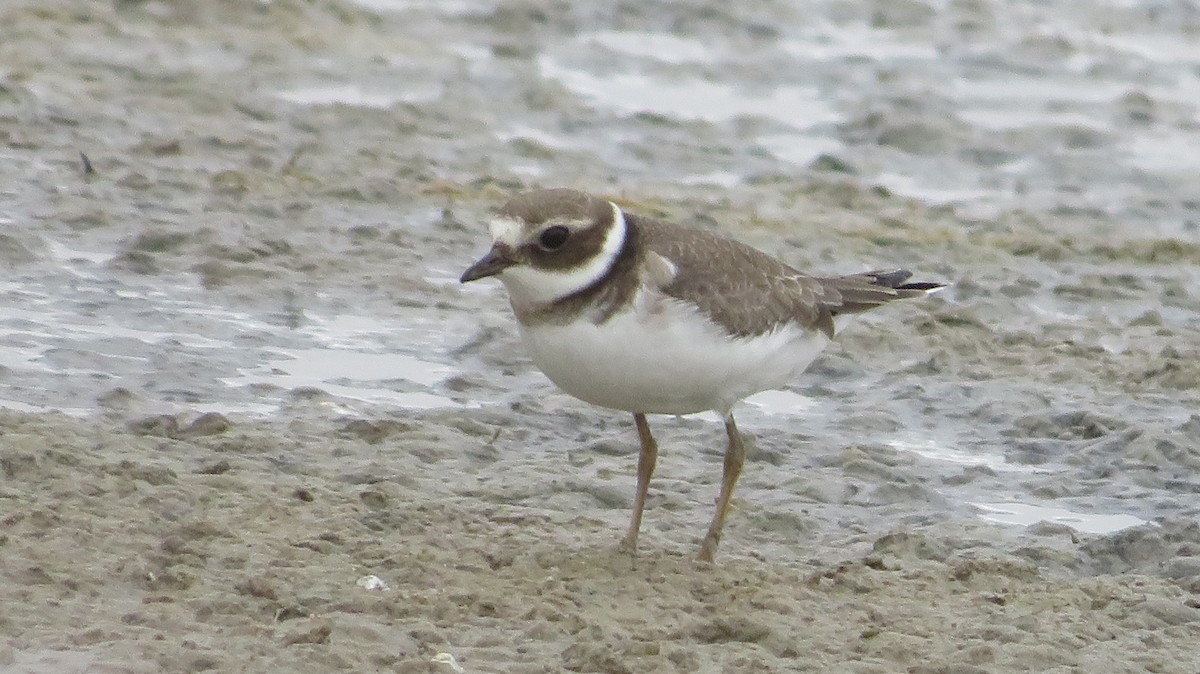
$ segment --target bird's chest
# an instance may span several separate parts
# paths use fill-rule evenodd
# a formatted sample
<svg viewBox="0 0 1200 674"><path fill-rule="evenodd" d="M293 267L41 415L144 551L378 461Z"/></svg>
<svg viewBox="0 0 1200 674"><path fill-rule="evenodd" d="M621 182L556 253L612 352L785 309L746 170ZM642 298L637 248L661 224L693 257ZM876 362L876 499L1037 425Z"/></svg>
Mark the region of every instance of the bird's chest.
<svg viewBox="0 0 1200 674"><path fill-rule="evenodd" d="M678 309L669 315L660 308L651 311L628 309L616 312L601 322L588 314L566 323L523 326L522 335L536 364L556 382L594 379L600 376L633 382L639 377L639 367L647 363L658 363L661 368L665 361L686 357L699 343L716 344L715 328L698 315L690 316Z"/></svg>
<svg viewBox="0 0 1200 674"><path fill-rule="evenodd" d="M690 305L679 301L638 295L627 309L615 313L600 323L585 317L566 323L544 323L522 327L522 335L536 365L565 392L596 405L635 412L684 414L713 409L722 410L751 393L784 385L810 362L825 343L796 351L796 337L790 329L753 339L733 338Z"/></svg>

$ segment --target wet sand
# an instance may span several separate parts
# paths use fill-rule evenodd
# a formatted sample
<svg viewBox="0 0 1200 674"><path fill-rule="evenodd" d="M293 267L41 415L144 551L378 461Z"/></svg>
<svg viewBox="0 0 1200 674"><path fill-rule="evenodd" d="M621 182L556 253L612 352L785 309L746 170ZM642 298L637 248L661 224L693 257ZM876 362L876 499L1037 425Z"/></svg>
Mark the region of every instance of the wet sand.
<svg viewBox="0 0 1200 674"><path fill-rule="evenodd" d="M1191 44L1198 24L1184 5L1139 8L905 3L824 5L810 17L786 3L694 7L453 3L280 3L10 3L0 10L0 266L0 672L314 671L481 672L1200 672L1200 369L1199 174L1184 148L1198 135ZM615 552L632 500L637 441L628 418L557 394L526 358L499 287L459 287L455 277L485 246L485 217L514 190L563 184L611 196L627 208L725 232L819 274L903 265L954 286L936 298L876 312L853 324L792 390L743 405L738 416L752 448L715 566L692 560L720 480L722 429L712 418L654 419L662 451L636 559Z"/></svg>

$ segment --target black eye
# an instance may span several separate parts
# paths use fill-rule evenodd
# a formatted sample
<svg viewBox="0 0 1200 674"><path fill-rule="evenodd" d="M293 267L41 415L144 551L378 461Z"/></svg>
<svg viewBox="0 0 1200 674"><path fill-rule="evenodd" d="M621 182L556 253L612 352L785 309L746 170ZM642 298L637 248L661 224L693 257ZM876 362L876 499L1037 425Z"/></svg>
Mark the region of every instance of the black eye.
<svg viewBox="0 0 1200 674"><path fill-rule="evenodd" d="M556 250L564 245L569 237L570 232L568 228L560 225L556 225L547 228L540 234L538 242L541 247L548 251Z"/></svg>

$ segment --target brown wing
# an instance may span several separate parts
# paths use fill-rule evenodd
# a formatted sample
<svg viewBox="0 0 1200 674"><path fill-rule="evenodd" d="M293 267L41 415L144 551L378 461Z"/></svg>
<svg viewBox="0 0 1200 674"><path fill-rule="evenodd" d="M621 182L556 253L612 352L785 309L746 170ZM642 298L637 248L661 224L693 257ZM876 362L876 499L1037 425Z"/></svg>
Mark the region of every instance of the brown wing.
<svg viewBox="0 0 1200 674"><path fill-rule="evenodd" d="M742 337L759 335L791 322L812 330L820 330L832 338L834 331L833 317L840 314L862 312L896 299L923 295L941 285L926 283L904 284L910 273L903 270L873 272L833 278L819 278L804 274L766 254L740 242L701 230L690 229L662 221L637 218L633 220L648 250L663 256L678 268L675 279L661 288L666 294L694 304L732 335Z"/></svg>
<svg viewBox="0 0 1200 674"><path fill-rule="evenodd" d="M762 334L790 322L832 334L832 312L825 302L829 293L822 283L747 245L703 230L696 230L660 221L637 218L632 220L638 228L647 249L664 257L677 268L674 279L660 289L668 295L695 304L716 323L725 328L731 335L743 337Z"/></svg>

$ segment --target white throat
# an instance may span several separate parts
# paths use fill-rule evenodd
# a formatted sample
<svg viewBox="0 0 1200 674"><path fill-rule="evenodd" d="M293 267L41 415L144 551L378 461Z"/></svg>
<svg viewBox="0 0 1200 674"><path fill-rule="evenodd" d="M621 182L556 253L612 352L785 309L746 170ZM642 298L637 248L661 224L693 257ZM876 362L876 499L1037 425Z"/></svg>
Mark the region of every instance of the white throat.
<svg viewBox="0 0 1200 674"><path fill-rule="evenodd" d="M539 306L548 304L586 288L602 278L610 269L621 252L626 238L627 226L623 213L615 203L609 202L613 213L612 223L606 232L600 250L593 256L574 268L558 270L543 270L524 265L509 267L498 276L507 289L514 306ZM491 229L495 240L516 246L517 223L510 220L499 220L491 222Z"/></svg>

